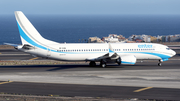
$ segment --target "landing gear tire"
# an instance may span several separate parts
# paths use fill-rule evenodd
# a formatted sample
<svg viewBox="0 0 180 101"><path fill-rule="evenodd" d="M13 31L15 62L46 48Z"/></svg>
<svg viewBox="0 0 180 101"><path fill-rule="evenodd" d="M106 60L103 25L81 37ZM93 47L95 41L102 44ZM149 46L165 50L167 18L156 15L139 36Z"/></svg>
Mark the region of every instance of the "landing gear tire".
<svg viewBox="0 0 180 101"><path fill-rule="evenodd" d="M159 63L158 62L158 66L161 66L163 64Z"/></svg>
<svg viewBox="0 0 180 101"><path fill-rule="evenodd" d="M100 62L100 66L104 68L106 67L106 63L105 60L101 60Z"/></svg>
<svg viewBox="0 0 180 101"><path fill-rule="evenodd" d="M116 61L118 65L121 65L121 58L119 57Z"/></svg>
<svg viewBox="0 0 180 101"><path fill-rule="evenodd" d="M161 64L162 60L159 60L158 66L159 66L163 65Z"/></svg>
<svg viewBox="0 0 180 101"><path fill-rule="evenodd" d="M96 65L95 61L91 61L89 64L89 66L93 67L97 66Z"/></svg>
<svg viewBox="0 0 180 101"><path fill-rule="evenodd" d="M101 66L101 67L105 68L106 67L106 63L102 63Z"/></svg>

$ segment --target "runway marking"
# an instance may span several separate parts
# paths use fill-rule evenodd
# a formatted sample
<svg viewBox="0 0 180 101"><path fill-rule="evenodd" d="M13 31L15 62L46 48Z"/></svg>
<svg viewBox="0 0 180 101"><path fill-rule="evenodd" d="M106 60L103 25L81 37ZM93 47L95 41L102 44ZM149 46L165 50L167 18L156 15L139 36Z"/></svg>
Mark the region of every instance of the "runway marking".
<svg viewBox="0 0 180 101"><path fill-rule="evenodd" d="M148 89L152 89L154 87L148 87L140 89L133 91L136 92L140 92Z"/></svg>
<svg viewBox="0 0 180 101"><path fill-rule="evenodd" d="M4 84L13 82L14 81L10 81L6 82L1 82L0 84Z"/></svg>
<svg viewBox="0 0 180 101"><path fill-rule="evenodd" d="M40 58L38 57L34 58L28 60L34 60Z"/></svg>

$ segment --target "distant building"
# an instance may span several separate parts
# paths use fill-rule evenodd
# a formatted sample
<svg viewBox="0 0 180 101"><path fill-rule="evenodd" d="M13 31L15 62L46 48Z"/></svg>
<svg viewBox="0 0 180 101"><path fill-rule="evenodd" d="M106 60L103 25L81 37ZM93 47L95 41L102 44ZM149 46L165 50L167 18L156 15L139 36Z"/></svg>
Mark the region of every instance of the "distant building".
<svg viewBox="0 0 180 101"><path fill-rule="evenodd" d="M157 42L162 42L162 36L159 36L158 34L157 38Z"/></svg>
<svg viewBox="0 0 180 101"><path fill-rule="evenodd" d="M100 38L96 37L90 37L88 40L89 43L95 43L99 42L99 43L103 42L110 43L116 43L120 42L123 43L121 42L125 43L125 42L130 43L139 42L137 43L143 42L148 42L146 43L154 42L152 43L163 42L180 42L180 34L173 35L163 36L158 36L160 35L156 36L144 35L145 34L141 35L133 35L129 36L129 38L128 39L124 37L122 36L124 35L111 34L110 33L108 37L103 37L102 40Z"/></svg>
<svg viewBox="0 0 180 101"><path fill-rule="evenodd" d="M129 37L130 42L131 41L142 42L149 42L147 43L151 42L151 39L149 35L143 35L145 34L141 35L133 35Z"/></svg>
<svg viewBox="0 0 180 101"><path fill-rule="evenodd" d="M166 42L170 42L170 36L166 36Z"/></svg>
<svg viewBox="0 0 180 101"><path fill-rule="evenodd" d="M129 36L128 40L131 41L135 41L136 37L136 35L132 35L130 36Z"/></svg>
<svg viewBox="0 0 180 101"><path fill-rule="evenodd" d="M96 37L89 37L88 42L89 43L102 43L103 42L100 38Z"/></svg>
<svg viewBox="0 0 180 101"><path fill-rule="evenodd" d="M127 41L128 40L124 37L122 36L124 35L118 35L117 37L119 42Z"/></svg>
<svg viewBox="0 0 180 101"><path fill-rule="evenodd" d="M150 36L150 40L152 43L156 43L157 41L157 37Z"/></svg>
<svg viewBox="0 0 180 101"><path fill-rule="evenodd" d="M176 35L171 35L165 36L161 36L161 42L180 42L180 35L178 34Z"/></svg>
<svg viewBox="0 0 180 101"><path fill-rule="evenodd" d="M114 43L123 42L127 41L127 39L121 35L113 34L109 34L109 36L108 37L104 37L103 36L102 41L109 43Z"/></svg>
<svg viewBox="0 0 180 101"><path fill-rule="evenodd" d="M126 43L137 43L134 41L126 41Z"/></svg>
<svg viewBox="0 0 180 101"><path fill-rule="evenodd" d="M170 42L180 42L180 36L174 35L172 36L170 36Z"/></svg>
<svg viewBox="0 0 180 101"><path fill-rule="evenodd" d="M104 37L101 39L103 42L107 42L108 41L108 37Z"/></svg>
<svg viewBox="0 0 180 101"><path fill-rule="evenodd" d="M161 39L162 41L160 42L166 42L166 36L162 36Z"/></svg>
<svg viewBox="0 0 180 101"><path fill-rule="evenodd" d="M144 41L141 39L135 39L135 42L139 43Z"/></svg>
<svg viewBox="0 0 180 101"><path fill-rule="evenodd" d="M144 34L141 36L143 41L147 43L150 43L151 41L150 35L144 35Z"/></svg>

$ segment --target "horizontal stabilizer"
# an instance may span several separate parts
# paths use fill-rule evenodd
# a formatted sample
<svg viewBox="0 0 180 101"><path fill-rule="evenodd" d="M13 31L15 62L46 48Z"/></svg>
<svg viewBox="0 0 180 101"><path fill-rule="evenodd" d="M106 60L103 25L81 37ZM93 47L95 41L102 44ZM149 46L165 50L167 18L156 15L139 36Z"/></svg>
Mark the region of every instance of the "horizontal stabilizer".
<svg viewBox="0 0 180 101"><path fill-rule="evenodd" d="M6 45L15 46L13 47L18 47L20 45L16 44L8 43L3 43Z"/></svg>
<svg viewBox="0 0 180 101"><path fill-rule="evenodd" d="M22 45L15 44L9 43L3 43L6 45L14 46L14 48L19 50L20 49L22 48Z"/></svg>

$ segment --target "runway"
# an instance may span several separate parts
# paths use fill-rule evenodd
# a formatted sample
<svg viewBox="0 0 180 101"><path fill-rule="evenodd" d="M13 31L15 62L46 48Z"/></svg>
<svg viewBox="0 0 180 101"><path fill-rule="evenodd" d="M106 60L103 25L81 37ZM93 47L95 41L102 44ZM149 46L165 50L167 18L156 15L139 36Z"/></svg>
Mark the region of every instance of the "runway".
<svg viewBox="0 0 180 101"><path fill-rule="evenodd" d="M51 94L55 95L71 97L77 96L88 97L101 97L108 98L127 99L131 98L159 100L180 100L180 77L179 72L180 74L179 50L175 50L178 54L174 57L167 61L163 63L161 67L157 66L158 61L146 61L142 62L138 61L135 65L119 66L115 64L110 64L107 68L95 67L89 67L87 63L78 64L58 65L33 65L11 66L0 66L0 92L11 93L23 94L42 95L47 95ZM10 60L12 56L13 58L19 60L27 60L35 58L31 56L14 50L4 51L0 50L1 55L0 56L0 60L2 60L4 56L6 60ZM8 55L11 54L25 54L21 57L20 55ZM9 80L13 82L5 82ZM3 56L2 54L8 54Z"/></svg>
<svg viewBox="0 0 180 101"><path fill-rule="evenodd" d="M137 87L117 86L107 86L89 85L85 85L65 84L55 84L41 83L37 83L17 82L13 82L7 84L1 85L1 92L8 92L12 94L25 94L30 95L28 94L35 95L58 95L68 97L89 97L102 98L125 99L133 99L135 98L141 100L165 100L179 100L179 89L174 89L154 88L138 92L133 92L140 89L142 89L142 87Z"/></svg>
<svg viewBox="0 0 180 101"><path fill-rule="evenodd" d="M16 50L17 49L1 49L0 52L0 60L28 60L32 58L34 58L34 57L26 53L21 52Z"/></svg>

